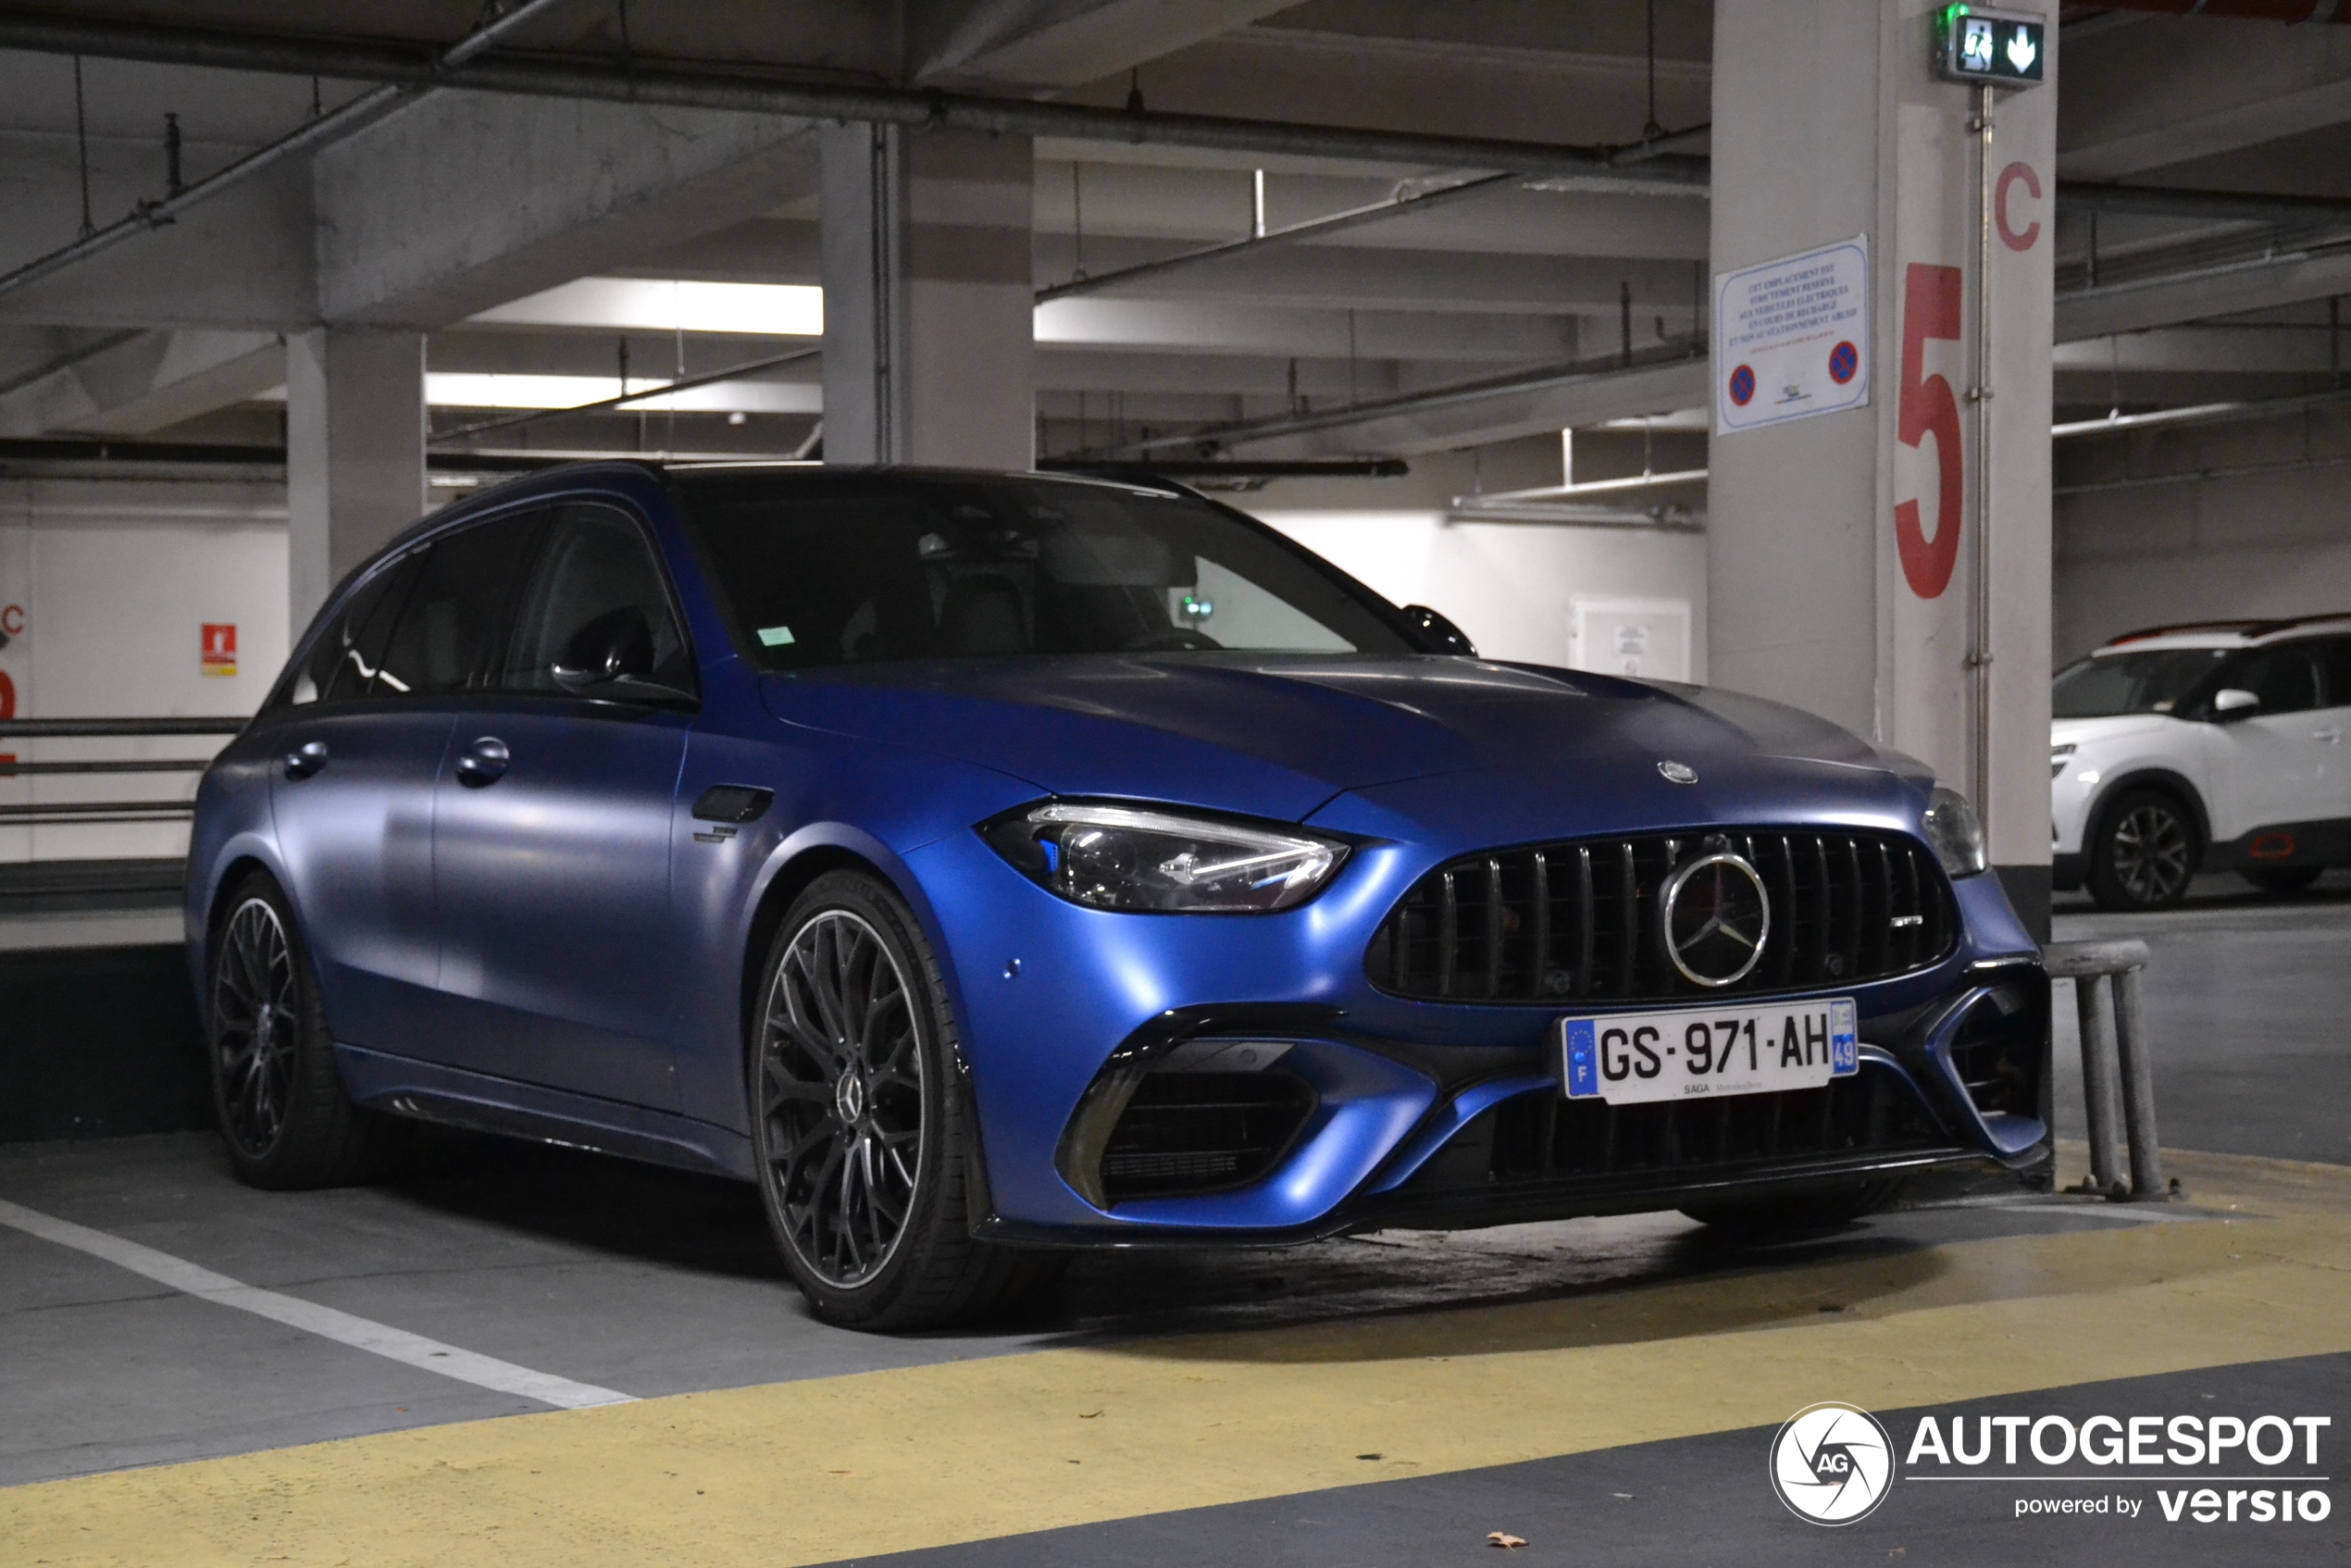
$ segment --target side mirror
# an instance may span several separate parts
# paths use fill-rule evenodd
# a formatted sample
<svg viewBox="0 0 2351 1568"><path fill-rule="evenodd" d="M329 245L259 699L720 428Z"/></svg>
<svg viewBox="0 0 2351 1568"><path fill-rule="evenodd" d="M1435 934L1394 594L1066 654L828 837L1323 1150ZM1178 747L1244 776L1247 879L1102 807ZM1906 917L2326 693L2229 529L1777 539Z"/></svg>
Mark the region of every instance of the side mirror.
<svg viewBox="0 0 2351 1568"><path fill-rule="evenodd" d="M1424 642L1424 651L1474 656L1476 650L1465 634L1446 616L1426 605L1404 605L1402 614Z"/></svg>
<svg viewBox="0 0 2351 1568"><path fill-rule="evenodd" d="M653 632L642 611L633 606L623 606L595 617L579 628L566 642L549 671L557 686L569 693L627 701L667 701L690 697L688 693L652 678L655 667Z"/></svg>
<svg viewBox="0 0 2351 1568"><path fill-rule="evenodd" d="M2215 718L2220 722L2232 722L2236 718L2251 716L2253 712L2260 706L2260 698L2252 691L2236 688L2224 688L2216 692L2210 704Z"/></svg>

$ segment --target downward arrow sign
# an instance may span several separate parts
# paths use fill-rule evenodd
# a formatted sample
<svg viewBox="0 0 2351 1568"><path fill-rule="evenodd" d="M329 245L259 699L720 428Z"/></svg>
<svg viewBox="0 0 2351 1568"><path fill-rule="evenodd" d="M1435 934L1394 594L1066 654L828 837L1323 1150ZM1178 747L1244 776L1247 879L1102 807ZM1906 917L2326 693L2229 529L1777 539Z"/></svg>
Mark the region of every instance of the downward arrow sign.
<svg viewBox="0 0 2351 1568"><path fill-rule="evenodd" d="M2014 68L2021 73L2030 69L2038 53L2025 27L2020 25L2013 38L2008 43L2006 52Z"/></svg>

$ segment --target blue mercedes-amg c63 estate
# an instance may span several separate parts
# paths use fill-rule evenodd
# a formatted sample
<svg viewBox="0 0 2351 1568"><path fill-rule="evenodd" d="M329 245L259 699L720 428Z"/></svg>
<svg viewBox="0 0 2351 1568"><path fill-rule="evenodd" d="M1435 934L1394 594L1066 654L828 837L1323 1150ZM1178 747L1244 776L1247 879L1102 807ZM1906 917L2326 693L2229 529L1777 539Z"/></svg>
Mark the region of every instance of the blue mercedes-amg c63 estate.
<svg viewBox="0 0 2351 1568"><path fill-rule="evenodd" d="M2046 1153L2048 981L1993 876L1968 803L1912 762L1791 709L1719 691L1481 660L1441 616L1396 607L1244 515L1173 484L971 472L606 464L544 471L432 516L350 575L314 622L261 712L204 778L185 908L222 1128L240 1176L279 1188L363 1179L423 1120L586 1147L754 1181L790 1272L824 1318L883 1329L941 1324L1000 1307L1070 1246L1296 1242L1346 1232L1669 1209L1727 1226L1830 1223L1885 1202L1911 1172L1967 1161L2021 1167Z"/></svg>

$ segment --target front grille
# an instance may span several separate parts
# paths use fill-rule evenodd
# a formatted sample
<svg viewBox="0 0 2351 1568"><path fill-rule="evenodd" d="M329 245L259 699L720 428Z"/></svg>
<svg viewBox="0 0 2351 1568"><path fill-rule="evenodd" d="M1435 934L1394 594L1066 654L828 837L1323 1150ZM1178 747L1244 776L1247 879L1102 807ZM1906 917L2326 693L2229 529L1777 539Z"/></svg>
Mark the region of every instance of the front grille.
<svg viewBox="0 0 2351 1568"><path fill-rule="evenodd" d="M1101 1186L1109 1201L1202 1193L1243 1185L1266 1172L1288 1147L1312 1110L1314 1095L1306 1084L1287 1071L1274 1070L1255 1073L1156 1072L1143 1077L1110 1136L1101 1164Z"/></svg>
<svg viewBox="0 0 2351 1568"><path fill-rule="evenodd" d="M1366 954L1368 977L1379 989L1414 1000L1537 1002L1585 1001L1620 1002L1754 992L1881 978L1929 965L1948 954L1958 927L1949 890L1929 851L1905 835L1855 830L1743 830L1625 837L1524 847L1457 858L1422 877L1382 924ZM1746 977L1727 988L1700 988L1676 972L1664 950L1659 906L1664 881L1685 859L1713 846L1727 847L1755 865L1771 899L1771 922L1761 959Z"/></svg>
<svg viewBox="0 0 2351 1568"><path fill-rule="evenodd" d="M1613 1177L1700 1178L1712 1169L1945 1148L1949 1143L1914 1091L1892 1072L1868 1067L1820 1088L1727 1097L1616 1106L1598 1101L1528 1095L1506 1101L1462 1131L1407 1185L1424 1191L1491 1182Z"/></svg>

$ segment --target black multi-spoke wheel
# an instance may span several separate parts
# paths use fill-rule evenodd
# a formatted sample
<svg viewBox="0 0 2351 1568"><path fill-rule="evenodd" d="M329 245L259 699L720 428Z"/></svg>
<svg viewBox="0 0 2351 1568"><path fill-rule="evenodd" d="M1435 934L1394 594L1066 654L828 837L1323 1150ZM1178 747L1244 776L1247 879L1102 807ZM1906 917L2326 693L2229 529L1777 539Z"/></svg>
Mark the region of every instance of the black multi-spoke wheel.
<svg viewBox="0 0 2351 1568"><path fill-rule="evenodd" d="M232 1167L241 1179L265 1188L293 1188L347 1184L371 1177L392 1155L402 1126L355 1107L345 1092L333 1060L328 1029L299 929L280 889L263 873L245 877L225 900L210 940L207 1029L214 1103Z"/></svg>
<svg viewBox="0 0 2351 1568"><path fill-rule="evenodd" d="M2156 790L2134 790L2118 801L2104 814L2091 856L2087 886L2098 905L2110 910L2146 910L2174 906L2184 897L2201 854L2197 828L2183 805L2171 796Z"/></svg>
<svg viewBox="0 0 2351 1568"><path fill-rule="evenodd" d="M282 1136L292 1091L299 1012L292 952L280 915L267 898L253 895L236 906L221 930L215 971L213 1053L222 1131L240 1153L254 1161L266 1158Z"/></svg>
<svg viewBox="0 0 2351 1568"><path fill-rule="evenodd" d="M768 1172L789 1243L806 1266L831 1287L862 1285L885 1264L903 1235L922 1172L924 1151L924 1064L912 997L901 966L874 927L857 914L838 907L817 913L791 934L769 989L764 1029L762 1091L771 1152Z"/></svg>
<svg viewBox="0 0 2351 1568"><path fill-rule="evenodd" d="M818 877L789 909L766 960L748 1047L753 1140L763 1202L790 1269L819 1315L832 1322L893 1331L967 1320L1001 1307L1034 1283L1039 1264L1031 1255L972 1239L970 1198L978 1163L967 1092L954 1073L955 1034L934 958L896 893L869 876L840 871Z"/></svg>

